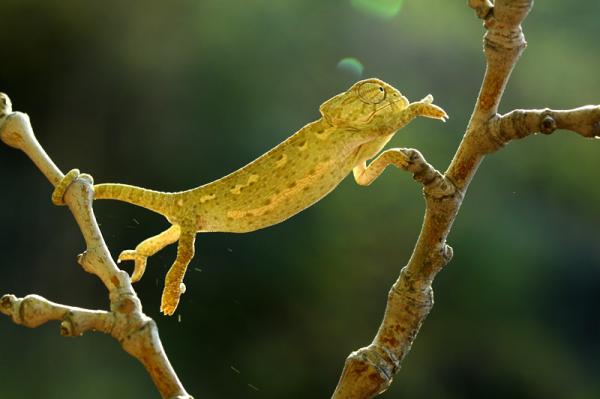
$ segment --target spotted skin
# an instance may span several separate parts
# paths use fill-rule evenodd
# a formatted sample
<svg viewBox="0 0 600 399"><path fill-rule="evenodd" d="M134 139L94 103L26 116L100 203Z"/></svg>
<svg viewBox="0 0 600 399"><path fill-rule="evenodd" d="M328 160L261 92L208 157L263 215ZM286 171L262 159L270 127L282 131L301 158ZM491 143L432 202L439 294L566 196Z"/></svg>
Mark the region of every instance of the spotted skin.
<svg viewBox="0 0 600 399"><path fill-rule="evenodd" d="M371 168L366 166L366 161L376 156L397 131L419 115L445 121L447 115L442 109L432 104L433 97L429 96L418 102L410 103L398 90L378 79L367 79L356 83L346 91L323 103L320 108L321 118L305 126L290 137L260 157L238 170L222 178L202 186L186 191L170 193L149 190L133 186L113 183L94 185L95 199L110 199L124 201L146 208L164 215L172 225L169 229L140 243L134 250L122 251L118 261L129 260L136 262L132 281L140 280L144 272L147 258L171 243L178 242L177 257L167 274L161 304L161 312L172 316L184 290L183 279L187 267L194 254L194 240L197 232L224 232L245 233L280 223L318 201L330 192L352 171L358 183L365 185L375 179L387 165L399 162L395 157L382 157Z"/></svg>

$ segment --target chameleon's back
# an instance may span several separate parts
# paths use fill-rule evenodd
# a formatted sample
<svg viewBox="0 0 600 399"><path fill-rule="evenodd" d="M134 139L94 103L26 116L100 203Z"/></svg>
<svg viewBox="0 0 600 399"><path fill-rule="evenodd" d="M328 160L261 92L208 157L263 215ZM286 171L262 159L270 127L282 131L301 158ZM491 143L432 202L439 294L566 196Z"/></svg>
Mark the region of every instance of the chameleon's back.
<svg viewBox="0 0 600 399"><path fill-rule="evenodd" d="M355 151L351 136L354 132L338 130L320 119L306 126L288 139L270 151L241 169L217 181L187 192L187 200L195 203L197 207L194 211L198 216L198 231L245 232L256 230L278 223L294 215L316 202L336 187L344 177L348 175L355 163L353 156ZM188 194L193 192L192 200ZM182 210L187 205L182 204Z"/></svg>
<svg viewBox="0 0 600 399"><path fill-rule="evenodd" d="M289 138L268 152L242 168L221 179L197 188L177 193L163 193L130 186L115 184L103 184L95 186L95 199L117 199L148 208L166 216L171 223L196 231L245 232L256 230L281 222L311 205L333 190L352 169L376 154L396 131L414 117L407 109L408 100L396 89L377 79L368 79L357 83L345 92L335 96L321 105L320 110L322 118L305 126Z"/></svg>

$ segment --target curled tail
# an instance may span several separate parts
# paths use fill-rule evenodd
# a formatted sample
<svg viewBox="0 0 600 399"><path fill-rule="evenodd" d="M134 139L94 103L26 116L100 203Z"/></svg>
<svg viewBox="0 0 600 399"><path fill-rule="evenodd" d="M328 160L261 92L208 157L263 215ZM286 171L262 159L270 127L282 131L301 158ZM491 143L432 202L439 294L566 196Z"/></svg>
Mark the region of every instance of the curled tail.
<svg viewBox="0 0 600 399"><path fill-rule="evenodd" d="M108 199L122 201L151 210L165 216L172 214L175 193L161 192L124 184L109 183L94 185L94 199Z"/></svg>

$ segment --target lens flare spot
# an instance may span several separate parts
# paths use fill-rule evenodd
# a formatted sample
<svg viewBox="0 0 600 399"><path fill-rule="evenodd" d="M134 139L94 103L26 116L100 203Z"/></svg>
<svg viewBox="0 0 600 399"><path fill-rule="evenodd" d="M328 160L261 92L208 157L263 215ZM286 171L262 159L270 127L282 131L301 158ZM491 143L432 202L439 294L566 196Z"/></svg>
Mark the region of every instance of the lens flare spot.
<svg viewBox="0 0 600 399"><path fill-rule="evenodd" d="M350 0L353 7L359 11L378 17L386 19L390 19L397 15L400 11L403 4L403 0Z"/></svg>
<svg viewBox="0 0 600 399"><path fill-rule="evenodd" d="M341 60L337 63L337 68L343 71L352 75L352 76L357 78L362 76L364 68L363 64L356 58L349 57Z"/></svg>

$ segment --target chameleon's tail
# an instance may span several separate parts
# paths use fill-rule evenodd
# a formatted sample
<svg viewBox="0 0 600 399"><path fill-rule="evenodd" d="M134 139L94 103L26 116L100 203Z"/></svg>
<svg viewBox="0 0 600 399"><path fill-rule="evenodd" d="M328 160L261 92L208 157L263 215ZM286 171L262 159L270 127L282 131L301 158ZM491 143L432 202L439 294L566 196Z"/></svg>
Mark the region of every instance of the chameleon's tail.
<svg viewBox="0 0 600 399"><path fill-rule="evenodd" d="M110 183L94 185L94 199L108 199L121 201L145 208L166 216L172 214L175 193L161 192L124 184Z"/></svg>

